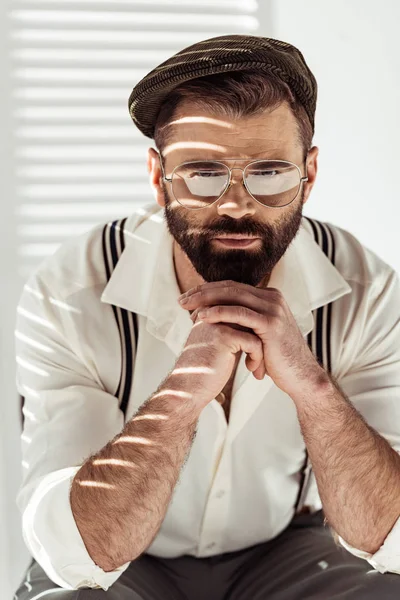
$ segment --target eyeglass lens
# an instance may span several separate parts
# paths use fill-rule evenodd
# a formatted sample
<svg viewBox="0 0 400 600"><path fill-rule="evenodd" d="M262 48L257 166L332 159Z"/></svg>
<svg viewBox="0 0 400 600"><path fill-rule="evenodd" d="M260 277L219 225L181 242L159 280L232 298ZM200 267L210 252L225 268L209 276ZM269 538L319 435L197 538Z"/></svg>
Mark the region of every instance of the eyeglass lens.
<svg viewBox="0 0 400 600"><path fill-rule="evenodd" d="M226 190L229 180L229 170L224 164L211 161L195 161L184 163L175 169L172 178L172 190L175 197L181 204L189 208L199 208L215 202ZM283 206L290 203L297 196L301 182L300 172L295 164L278 161L258 161L247 166L244 173L244 181L248 191L258 201L266 206L275 207Z"/></svg>

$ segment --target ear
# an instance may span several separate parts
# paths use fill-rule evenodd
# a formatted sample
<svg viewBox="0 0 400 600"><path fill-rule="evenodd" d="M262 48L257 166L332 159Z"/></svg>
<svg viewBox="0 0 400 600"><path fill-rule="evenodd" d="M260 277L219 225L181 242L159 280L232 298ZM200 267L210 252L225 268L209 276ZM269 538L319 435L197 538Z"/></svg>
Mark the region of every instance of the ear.
<svg viewBox="0 0 400 600"><path fill-rule="evenodd" d="M156 201L161 207L165 207L165 201L164 192L162 186L162 172L160 164L160 158L158 153L155 149L150 147L148 150L147 161L147 168L149 173L149 177L150 185L153 191L154 196Z"/></svg>
<svg viewBox="0 0 400 600"><path fill-rule="evenodd" d="M306 162L307 170L308 181L304 185L304 196L303 205L307 201L309 197L316 180L318 167L318 156L319 150L317 146L313 146L310 150L307 156Z"/></svg>

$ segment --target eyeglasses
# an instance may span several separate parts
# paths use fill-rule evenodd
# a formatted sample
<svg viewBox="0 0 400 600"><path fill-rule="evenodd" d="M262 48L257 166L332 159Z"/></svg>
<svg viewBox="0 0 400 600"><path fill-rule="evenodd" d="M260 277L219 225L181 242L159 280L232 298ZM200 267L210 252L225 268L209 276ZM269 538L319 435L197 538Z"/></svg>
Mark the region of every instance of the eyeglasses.
<svg viewBox="0 0 400 600"><path fill-rule="evenodd" d="M166 177L161 153L160 158L163 180L170 183L173 196L178 203L188 209L195 210L209 207L220 199L232 185L232 171L239 168L243 173L243 179L242 184L255 201L269 208L282 208L292 203L297 197L303 182L308 181L308 176L302 177L299 165L283 160L256 160L249 163L243 168L237 167L229 168L224 162L209 160L187 161L174 168L170 178ZM244 159L225 159L230 161Z"/></svg>

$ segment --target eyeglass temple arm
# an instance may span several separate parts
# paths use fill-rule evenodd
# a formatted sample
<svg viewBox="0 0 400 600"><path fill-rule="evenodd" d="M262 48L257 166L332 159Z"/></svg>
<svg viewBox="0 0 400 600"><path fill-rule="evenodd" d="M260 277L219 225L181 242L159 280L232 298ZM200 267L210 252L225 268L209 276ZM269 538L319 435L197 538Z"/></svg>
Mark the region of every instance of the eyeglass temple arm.
<svg viewBox="0 0 400 600"><path fill-rule="evenodd" d="M165 175L164 167L163 162L163 158L160 151L157 150L157 152L159 156L160 163L162 174L162 179L165 181L172 182L172 178L167 178Z"/></svg>

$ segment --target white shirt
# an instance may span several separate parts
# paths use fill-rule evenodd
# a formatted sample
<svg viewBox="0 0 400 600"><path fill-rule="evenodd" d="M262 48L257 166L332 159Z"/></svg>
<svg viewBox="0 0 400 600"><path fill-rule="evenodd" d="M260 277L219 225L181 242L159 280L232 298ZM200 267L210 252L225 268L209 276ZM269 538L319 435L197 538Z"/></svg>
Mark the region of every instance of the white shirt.
<svg viewBox="0 0 400 600"><path fill-rule="evenodd" d="M84 461L122 431L125 420L114 395L120 378L121 360L120 338L111 304L127 309L138 314L139 339L131 392L126 418L130 419L172 369L193 326L188 312L178 304L179 289L174 271L172 238L165 223L161 208L153 204L140 209L127 219L126 247L108 283L106 277L101 241L103 224L63 244L54 255L42 263L26 283L17 310L16 345L18 390L25 398L25 424L22 439L23 478L16 502L22 514L24 540L32 555L56 584L69 590L87 586L108 589L128 566L129 562L108 574L96 565L88 553L76 525L68 499L72 479ZM203 557L239 550L275 537L292 521L305 449L294 402L267 377L259 382L247 369L242 355L234 380L229 426L222 407L214 398L202 411L198 421L197 433L159 532L146 552L155 556L176 557L185 554ZM304 217L297 235L272 272L269 286L280 288L305 337L314 327L313 310L334 300L332 315L332 372L345 393L371 426L384 436L396 450L400 450L400 286L394 270L347 231L330 224L336 243L335 267L314 240L309 222ZM376 570L400 573L400 525L398 520L380 549L373 555L358 550L339 540L351 552L369 561ZM315 510L322 508L314 477L305 503Z"/></svg>

